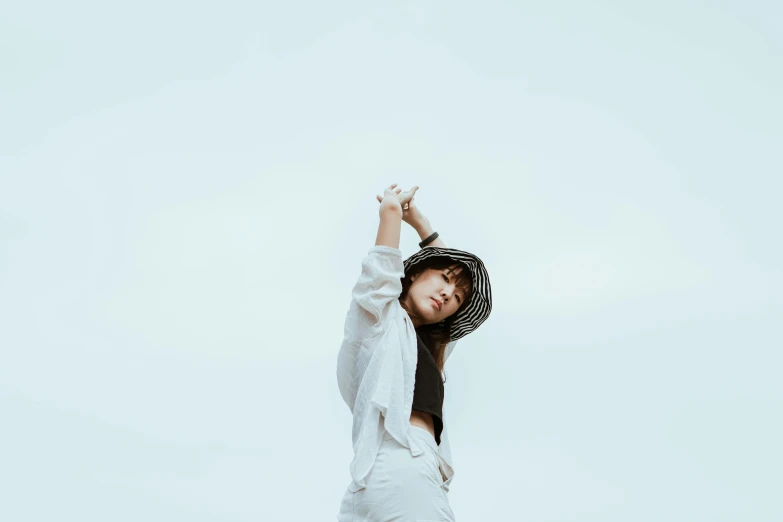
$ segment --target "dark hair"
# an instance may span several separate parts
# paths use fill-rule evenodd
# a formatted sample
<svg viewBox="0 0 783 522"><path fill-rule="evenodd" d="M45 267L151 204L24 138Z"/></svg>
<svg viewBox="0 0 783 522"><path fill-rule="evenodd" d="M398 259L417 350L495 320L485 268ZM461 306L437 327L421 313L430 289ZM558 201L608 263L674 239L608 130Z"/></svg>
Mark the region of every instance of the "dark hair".
<svg viewBox="0 0 783 522"><path fill-rule="evenodd" d="M445 319L442 322L419 326L416 331L432 354L438 368L442 373L445 365L445 352L446 346L450 341L450 329L458 312L468 305L473 295L473 283L471 273L466 265L460 261L456 261L446 256L432 256L422 260L413 267L401 278L402 284L402 292L399 298L401 306L409 313L404 301L412 284L411 277L419 275L427 269L434 269L439 270L458 267L462 270L455 279L455 286L463 292L461 305L456 312Z"/></svg>

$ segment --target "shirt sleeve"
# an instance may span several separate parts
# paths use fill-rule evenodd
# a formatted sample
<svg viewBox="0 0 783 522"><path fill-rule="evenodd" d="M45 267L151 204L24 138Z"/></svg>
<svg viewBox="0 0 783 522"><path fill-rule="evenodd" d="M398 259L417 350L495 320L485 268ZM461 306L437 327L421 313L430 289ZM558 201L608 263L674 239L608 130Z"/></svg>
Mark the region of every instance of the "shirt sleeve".
<svg viewBox="0 0 783 522"><path fill-rule="evenodd" d="M361 274L352 290L352 301L345 327L345 337L350 338L361 338L378 331L390 313L391 308L402 292L402 279L404 275L404 268L401 249L395 248L383 245L376 245L369 249L367 255L363 258Z"/></svg>

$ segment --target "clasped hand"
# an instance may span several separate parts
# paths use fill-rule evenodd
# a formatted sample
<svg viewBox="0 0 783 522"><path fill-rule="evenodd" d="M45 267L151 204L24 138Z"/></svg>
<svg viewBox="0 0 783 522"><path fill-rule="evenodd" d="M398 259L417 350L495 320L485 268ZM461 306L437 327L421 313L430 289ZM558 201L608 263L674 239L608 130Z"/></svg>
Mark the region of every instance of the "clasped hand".
<svg viewBox="0 0 783 522"><path fill-rule="evenodd" d="M375 196L381 205L381 210L385 205L399 206L403 212L402 219L412 226L422 221L424 217L414 202L414 196L419 187L414 185L410 190L404 191L394 183L384 190L384 196Z"/></svg>

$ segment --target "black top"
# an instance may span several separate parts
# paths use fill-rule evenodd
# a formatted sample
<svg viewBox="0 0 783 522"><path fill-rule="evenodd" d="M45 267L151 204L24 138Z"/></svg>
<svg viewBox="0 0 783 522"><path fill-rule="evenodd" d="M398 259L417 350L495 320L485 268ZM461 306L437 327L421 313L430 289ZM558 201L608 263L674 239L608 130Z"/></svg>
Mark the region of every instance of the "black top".
<svg viewBox="0 0 783 522"><path fill-rule="evenodd" d="M444 394L444 388L441 373L438 369L433 355L417 333L418 362L416 368L412 410L429 413L432 415L435 429L435 441L440 445L440 437L443 429L442 414L442 409Z"/></svg>

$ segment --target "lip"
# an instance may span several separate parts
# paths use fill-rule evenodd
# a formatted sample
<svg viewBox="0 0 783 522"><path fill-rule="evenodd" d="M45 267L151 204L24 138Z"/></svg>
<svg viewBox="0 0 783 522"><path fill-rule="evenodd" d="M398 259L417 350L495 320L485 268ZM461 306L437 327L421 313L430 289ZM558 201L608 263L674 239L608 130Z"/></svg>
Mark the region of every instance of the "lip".
<svg viewBox="0 0 783 522"><path fill-rule="evenodd" d="M439 311L441 310L441 305L438 301L433 298L431 298L431 299Z"/></svg>

